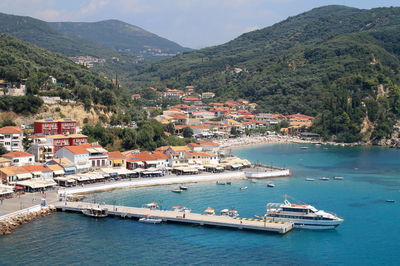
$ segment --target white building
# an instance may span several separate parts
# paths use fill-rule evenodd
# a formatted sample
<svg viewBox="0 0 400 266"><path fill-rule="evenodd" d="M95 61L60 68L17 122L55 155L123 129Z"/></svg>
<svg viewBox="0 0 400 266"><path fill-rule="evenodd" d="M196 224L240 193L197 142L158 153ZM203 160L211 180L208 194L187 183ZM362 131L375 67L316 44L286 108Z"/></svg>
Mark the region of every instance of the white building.
<svg viewBox="0 0 400 266"><path fill-rule="evenodd" d="M3 157L11 160L11 165L14 166L19 166L30 165L34 163L34 155L29 153L18 151L13 152L7 153L1 156Z"/></svg>
<svg viewBox="0 0 400 266"><path fill-rule="evenodd" d="M92 163L89 159L89 153L86 148L81 146L67 146L62 148L56 152L55 157L58 158L65 158L72 162L75 166L77 172L82 172L89 171L92 165Z"/></svg>
<svg viewBox="0 0 400 266"><path fill-rule="evenodd" d="M8 126L0 128L0 144L4 146L7 150L11 152L16 151L23 151L23 147L22 143L23 137L23 131L21 128L14 126Z"/></svg>

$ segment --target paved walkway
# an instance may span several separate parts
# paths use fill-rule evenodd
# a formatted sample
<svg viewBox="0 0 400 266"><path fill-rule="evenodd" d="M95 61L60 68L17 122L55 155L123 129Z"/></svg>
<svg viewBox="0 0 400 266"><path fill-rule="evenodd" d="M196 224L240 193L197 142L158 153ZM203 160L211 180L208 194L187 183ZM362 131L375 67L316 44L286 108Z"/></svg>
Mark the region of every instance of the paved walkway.
<svg viewBox="0 0 400 266"><path fill-rule="evenodd" d="M41 192L31 193L26 193L22 195L19 195L13 198L0 201L0 216L3 215L36 205L40 204L43 198L45 198L47 204L54 204L58 199L57 190L46 191L43 195Z"/></svg>

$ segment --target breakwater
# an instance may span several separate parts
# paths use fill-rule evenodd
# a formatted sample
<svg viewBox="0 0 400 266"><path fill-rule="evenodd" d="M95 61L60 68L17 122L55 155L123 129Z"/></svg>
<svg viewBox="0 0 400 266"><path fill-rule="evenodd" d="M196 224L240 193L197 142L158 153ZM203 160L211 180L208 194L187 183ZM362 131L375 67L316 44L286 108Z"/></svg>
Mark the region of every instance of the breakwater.
<svg viewBox="0 0 400 266"><path fill-rule="evenodd" d="M37 205L32 207L28 208L12 213L5 215L0 217L0 235L10 234L14 229L23 224L31 221L40 217L50 215L55 209L52 207L44 207Z"/></svg>

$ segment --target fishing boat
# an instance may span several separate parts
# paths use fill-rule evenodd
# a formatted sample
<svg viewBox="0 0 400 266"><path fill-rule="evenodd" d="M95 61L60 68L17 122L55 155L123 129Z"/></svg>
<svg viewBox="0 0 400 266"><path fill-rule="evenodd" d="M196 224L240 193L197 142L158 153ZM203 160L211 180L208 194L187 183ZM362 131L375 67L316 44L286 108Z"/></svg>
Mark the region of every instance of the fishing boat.
<svg viewBox="0 0 400 266"><path fill-rule="evenodd" d="M208 207L203 213L203 215L215 215L215 210L212 208Z"/></svg>
<svg viewBox="0 0 400 266"><path fill-rule="evenodd" d="M333 213L329 213L322 210L318 210L314 207L310 205L306 204L301 205L297 204L292 204L287 199L282 203L271 203L267 204L267 211L265 217L273 221L284 222L290 222L294 223L295 228L312 229L333 229L340 225L344 220Z"/></svg>
<svg viewBox="0 0 400 266"><path fill-rule="evenodd" d="M275 187L275 184L271 183L269 183L268 182L267 187L271 187L271 188Z"/></svg>
<svg viewBox="0 0 400 266"><path fill-rule="evenodd" d="M182 190L188 190L188 187L180 185L182 186L178 187Z"/></svg>
<svg viewBox="0 0 400 266"><path fill-rule="evenodd" d="M146 215L138 220L140 221L138 222L147 223L154 224L158 224L162 222L162 219L154 217L150 215Z"/></svg>
<svg viewBox="0 0 400 266"><path fill-rule="evenodd" d="M386 202L391 203L395 203L395 200L387 199Z"/></svg>
<svg viewBox="0 0 400 266"><path fill-rule="evenodd" d="M342 180L345 178L341 176L334 176L333 179L336 180Z"/></svg>
<svg viewBox="0 0 400 266"><path fill-rule="evenodd" d="M81 211L84 215L97 218L103 218L108 216L108 209L106 208L102 208L98 207L100 208L88 208Z"/></svg>
<svg viewBox="0 0 400 266"><path fill-rule="evenodd" d="M240 190L245 190L249 188L246 186L242 187L240 187Z"/></svg>
<svg viewBox="0 0 400 266"><path fill-rule="evenodd" d="M157 202L153 202L151 203L150 203L143 205L143 208L147 208L153 210L160 209L160 208Z"/></svg>
<svg viewBox="0 0 400 266"><path fill-rule="evenodd" d="M231 181L226 182L227 185L231 185L232 184Z"/></svg>
<svg viewBox="0 0 400 266"><path fill-rule="evenodd" d="M309 147L303 146L301 147L299 148L301 149L309 149Z"/></svg>
<svg viewBox="0 0 400 266"><path fill-rule="evenodd" d="M320 180L327 181L330 179L327 177L321 177Z"/></svg>
<svg viewBox="0 0 400 266"><path fill-rule="evenodd" d="M172 206L172 210L174 211L181 212L190 213L191 211L192 210L184 206Z"/></svg>
<svg viewBox="0 0 400 266"><path fill-rule="evenodd" d="M222 216L226 216L230 217L235 218L239 216L239 213L235 210L224 209L220 211L220 215Z"/></svg>
<svg viewBox="0 0 400 266"><path fill-rule="evenodd" d="M315 181L315 179L313 178L307 178L304 180L309 181Z"/></svg>
<svg viewBox="0 0 400 266"><path fill-rule="evenodd" d="M216 184L219 185L225 185L226 183L225 182L217 181Z"/></svg>
<svg viewBox="0 0 400 266"><path fill-rule="evenodd" d="M176 193L181 193L183 190L179 188L177 188L170 191Z"/></svg>

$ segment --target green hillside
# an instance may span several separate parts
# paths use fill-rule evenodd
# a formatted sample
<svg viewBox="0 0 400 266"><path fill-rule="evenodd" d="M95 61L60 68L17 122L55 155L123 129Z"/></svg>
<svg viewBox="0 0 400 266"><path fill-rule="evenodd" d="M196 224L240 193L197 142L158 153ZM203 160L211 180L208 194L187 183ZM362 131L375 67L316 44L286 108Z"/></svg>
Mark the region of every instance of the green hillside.
<svg viewBox="0 0 400 266"><path fill-rule="evenodd" d="M49 23L49 25L60 32L96 43L106 47L114 49L118 51L123 51L130 52L137 56L142 56L146 58L165 58L167 55L162 54L174 54L190 50L176 43L160 37L141 28L118 20L107 20L92 23L86 22L57 22Z"/></svg>
<svg viewBox="0 0 400 266"><path fill-rule="evenodd" d="M154 64L132 75L131 85L137 89L147 86L156 86L181 87L187 85L193 85L201 91L213 91L221 98L246 98L259 103L259 111L287 113L302 113L319 116L313 130L327 136L333 136L336 140L349 142L364 139L377 140L391 136L393 127L400 114L399 78L400 68L400 8L383 8L363 10L341 6L327 6L312 10L266 28L245 34L226 44L190 52Z"/></svg>
<svg viewBox="0 0 400 266"><path fill-rule="evenodd" d="M63 55L47 51L30 44L24 42L5 34L0 34L0 79L4 79L11 82L18 82L22 79L27 79L27 95L38 95L61 96L62 98L75 100L84 102L89 107L93 104L101 104L110 106L117 104L116 88L108 81L101 77L96 73L71 61ZM58 84L53 84L49 78L51 76L57 79Z"/></svg>

